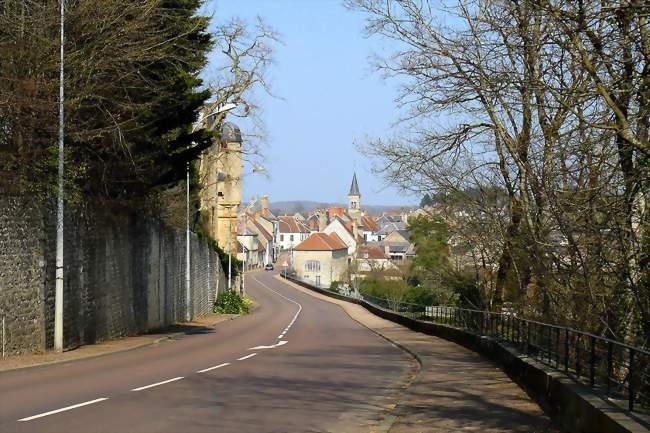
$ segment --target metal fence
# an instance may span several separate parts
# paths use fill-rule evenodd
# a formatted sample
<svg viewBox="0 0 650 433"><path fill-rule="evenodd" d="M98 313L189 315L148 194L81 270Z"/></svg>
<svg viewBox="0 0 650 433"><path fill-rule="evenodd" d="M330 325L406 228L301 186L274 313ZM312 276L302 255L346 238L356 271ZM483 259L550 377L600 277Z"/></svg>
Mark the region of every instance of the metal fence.
<svg viewBox="0 0 650 433"><path fill-rule="evenodd" d="M511 346L555 369L563 371L572 378L587 385L604 394L612 401L618 401L626 406L629 411L650 409L650 351L589 333L580 331L567 327L552 325L522 318L511 312L501 313L445 306L430 306L408 303L365 295L362 298L367 302L381 308L389 310L410 318L461 328L477 335L492 337L501 343Z"/></svg>

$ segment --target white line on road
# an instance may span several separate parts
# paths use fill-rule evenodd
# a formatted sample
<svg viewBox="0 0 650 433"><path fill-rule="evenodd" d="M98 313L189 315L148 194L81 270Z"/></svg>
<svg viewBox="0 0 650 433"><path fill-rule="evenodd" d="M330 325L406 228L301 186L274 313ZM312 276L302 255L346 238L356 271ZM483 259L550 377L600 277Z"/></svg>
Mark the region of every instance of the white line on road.
<svg viewBox="0 0 650 433"><path fill-rule="evenodd" d="M237 359L238 361L242 361L253 357L257 355L257 353L255 353L245 356L242 357Z"/></svg>
<svg viewBox="0 0 650 433"><path fill-rule="evenodd" d="M133 389L130 391L141 391L147 389L165 384L183 379L185 377L177 377L175 378L160 382L145 386Z"/></svg>
<svg viewBox="0 0 650 433"><path fill-rule="evenodd" d="M19 418L18 422L25 422L55 414L96 403L103 401L108 400L108 398L99 398L97 399L77 404L63 408L43 413L29 417L20 419Z"/></svg>
<svg viewBox="0 0 650 433"><path fill-rule="evenodd" d="M253 350L270 349L282 346L288 343L288 341L283 340L274 345L264 346L258 346L247 349L249 350Z"/></svg>
<svg viewBox="0 0 650 433"><path fill-rule="evenodd" d="M253 277L256 282L268 290L274 293L288 301L298 306L298 309L290 323L287 326L284 331L281 335L284 335L290 329L297 319L301 312L303 308L301 304L294 300L289 298L274 290L264 283L260 281L257 277ZM281 338L283 337L278 337Z"/></svg>
<svg viewBox="0 0 650 433"><path fill-rule="evenodd" d="M197 373L203 373L214 370L220 368L230 365L230 363L223 363L212 367L197 371Z"/></svg>

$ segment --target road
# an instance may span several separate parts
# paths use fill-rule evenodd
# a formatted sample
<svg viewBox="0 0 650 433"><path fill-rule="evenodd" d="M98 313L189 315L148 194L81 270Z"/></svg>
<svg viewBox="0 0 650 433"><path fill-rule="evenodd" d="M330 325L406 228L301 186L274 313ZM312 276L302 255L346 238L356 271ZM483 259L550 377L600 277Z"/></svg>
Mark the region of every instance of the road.
<svg viewBox="0 0 650 433"><path fill-rule="evenodd" d="M317 299L294 289L273 277L272 273L256 272L247 276L247 291L261 305L252 314L219 324L216 328L158 345L65 364L0 373L0 432L256 432L370 432L379 422L414 369L414 361L399 349L351 319L340 307Z"/></svg>

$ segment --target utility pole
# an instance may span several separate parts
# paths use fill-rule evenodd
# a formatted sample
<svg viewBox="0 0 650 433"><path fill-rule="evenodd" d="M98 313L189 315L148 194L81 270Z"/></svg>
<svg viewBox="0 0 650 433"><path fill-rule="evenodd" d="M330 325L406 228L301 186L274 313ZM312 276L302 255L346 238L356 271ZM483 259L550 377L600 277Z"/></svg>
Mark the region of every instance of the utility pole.
<svg viewBox="0 0 650 433"><path fill-rule="evenodd" d="M64 104L64 15L65 11L64 6L64 0L60 0L60 64L59 107L59 127L58 182L57 215L56 258L55 304L54 343L54 348L56 352L63 352L63 306L64 260L63 251L64 235L64 201L63 197L64 193Z"/></svg>

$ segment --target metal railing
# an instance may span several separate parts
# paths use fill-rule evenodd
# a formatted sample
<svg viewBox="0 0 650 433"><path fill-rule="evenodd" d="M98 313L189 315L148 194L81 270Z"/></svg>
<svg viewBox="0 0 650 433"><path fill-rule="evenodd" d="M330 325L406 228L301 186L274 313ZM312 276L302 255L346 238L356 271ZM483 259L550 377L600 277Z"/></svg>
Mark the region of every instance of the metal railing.
<svg viewBox="0 0 650 433"><path fill-rule="evenodd" d="M555 369L560 370L576 380L587 385L604 394L612 401L619 400L631 412L641 408L645 410L650 409L650 351L589 333L580 331L567 327L552 325L522 318L511 312L501 313L453 307L420 305L363 295L365 301L378 307L389 310L410 318L461 328L477 335L491 337L504 344L515 347L527 355Z"/></svg>

